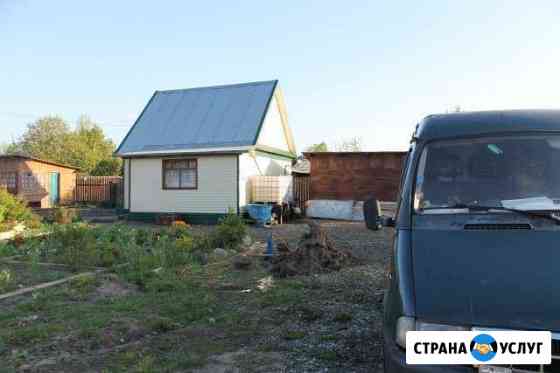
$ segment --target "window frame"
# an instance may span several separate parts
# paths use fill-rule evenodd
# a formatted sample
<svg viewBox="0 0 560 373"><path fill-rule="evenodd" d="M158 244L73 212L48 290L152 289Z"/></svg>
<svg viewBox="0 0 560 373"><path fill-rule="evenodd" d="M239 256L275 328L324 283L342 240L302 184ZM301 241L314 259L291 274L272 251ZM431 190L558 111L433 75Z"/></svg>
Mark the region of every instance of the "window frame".
<svg viewBox="0 0 560 373"><path fill-rule="evenodd" d="M162 172L162 190L198 190L198 158L169 158L167 159L163 159L161 164ZM192 187L181 187L181 170L195 170L195 185ZM179 187L166 187L166 170L177 170L179 179ZM166 168L166 163L170 162L174 162L176 161L187 161L187 163L194 161L196 167L192 168L188 167L189 168Z"/></svg>

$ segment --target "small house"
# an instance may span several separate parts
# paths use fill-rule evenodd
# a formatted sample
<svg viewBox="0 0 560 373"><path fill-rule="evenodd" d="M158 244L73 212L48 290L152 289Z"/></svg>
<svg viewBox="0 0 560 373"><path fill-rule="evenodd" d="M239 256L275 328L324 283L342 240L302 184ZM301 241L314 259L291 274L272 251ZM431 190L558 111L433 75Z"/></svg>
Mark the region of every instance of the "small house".
<svg viewBox="0 0 560 373"><path fill-rule="evenodd" d="M46 208L55 206L59 204L73 204L75 188L77 168L50 161L23 155L0 155L0 188L4 188L21 199L27 202L30 207L41 208Z"/></svg>
<svg viewBox="0 0 560 373"><path fill-rule="evenodd" d="M124 159L124 207L128 210L130 219L153 220L162 214L177 214L194 223L214 223L229 211L240 212L251 202L250 180L252 176L280 176L289 174L292 162L296 159L296 151L284 101L277 80L251 83L164 91L156 91L118 148L116 154Z"/></svg>

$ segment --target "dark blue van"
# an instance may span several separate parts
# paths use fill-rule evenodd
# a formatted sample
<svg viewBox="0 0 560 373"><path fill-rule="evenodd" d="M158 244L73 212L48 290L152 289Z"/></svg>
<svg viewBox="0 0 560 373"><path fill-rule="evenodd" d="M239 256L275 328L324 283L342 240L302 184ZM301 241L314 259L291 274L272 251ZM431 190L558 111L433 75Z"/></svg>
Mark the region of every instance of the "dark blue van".
<svg viewBox="0 0 560 373"><path fill-rule="evenodd" d="M560 337L560 111L544 110L525 111L519 110L458 113L428 116L417 126L403 172L397 213L394 219L382 219L384 225L396 227L385 301L384 332L384 351L386 372L556 372L560 369ZM405 362L405 342L407 330L485 330L551 330L553 337L552 346L553 364L549 366L497 367L449 366L407 366Z"/></svg>

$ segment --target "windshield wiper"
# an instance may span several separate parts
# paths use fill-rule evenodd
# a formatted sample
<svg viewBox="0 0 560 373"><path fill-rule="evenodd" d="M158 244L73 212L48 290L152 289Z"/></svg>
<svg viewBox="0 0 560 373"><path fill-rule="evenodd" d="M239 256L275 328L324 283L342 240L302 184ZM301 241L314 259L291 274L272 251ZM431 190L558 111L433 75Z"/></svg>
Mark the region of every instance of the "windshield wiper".
<svg viewBox="0 0 560 373"><path fill-rule="evenodd" d="M459 204L451 205L444 208L457 209L467 209L473 211L485 211L494 210L507 211L523 215L531 218L535 217L539 217L551 220L557 223L555 224L560 224L560 217L553 214L553 210L549 211L545 210L544 211L528 210L523 210L511 208L500 206L487 206L483 205L471 204L457 203Z"/></svg>

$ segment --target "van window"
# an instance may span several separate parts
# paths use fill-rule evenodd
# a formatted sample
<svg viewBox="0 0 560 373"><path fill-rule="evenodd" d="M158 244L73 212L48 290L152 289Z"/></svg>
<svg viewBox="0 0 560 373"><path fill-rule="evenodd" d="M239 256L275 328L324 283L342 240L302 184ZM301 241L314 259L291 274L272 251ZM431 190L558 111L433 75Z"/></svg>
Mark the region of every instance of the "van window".
<svg viewBox="0 0 560 373"><path fill-rule="evenodd" d="M418 166L414 202L414 208L417 213L453 213L452 208L464 205L476 205L528 209L560 209L560 136L549 135L545 136L523 136L489 137L465 140L441 141L428 144L423 150Z"/></svg>

